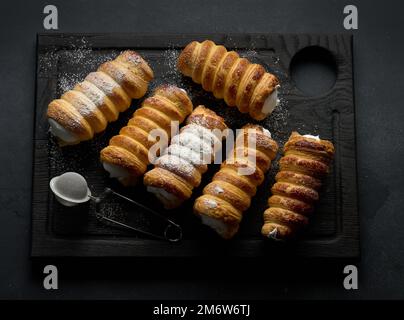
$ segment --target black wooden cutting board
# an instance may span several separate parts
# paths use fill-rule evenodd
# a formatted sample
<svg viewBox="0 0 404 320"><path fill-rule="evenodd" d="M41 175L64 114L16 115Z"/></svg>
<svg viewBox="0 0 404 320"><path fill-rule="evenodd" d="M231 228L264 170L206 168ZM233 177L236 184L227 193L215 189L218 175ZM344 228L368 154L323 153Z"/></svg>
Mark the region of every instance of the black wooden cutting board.
<svg viewBox="0 0 404 320"><path fill-rule="evenodd" d="M32 215L32 257L119 257L152 256L272 256L277 255L315 257L359 257L359 228L357 204L355 118L353 79L352 36L348 35L276 34L149 35L129 34L48 34L37 36L37 87L36 94ZM108 144L109 138L118 133L141 103L142 99L133 101L128 111L120 115L118 121L109 125L106 131L91 141L75 146L60 148L48 132L46 114L47 104L99 66L103 62L116 56L120 51L128 48L136 50L150 63L155 75L147 96L153 88L162 83L173 83L188 90L195 106L201 103L223 116L230 127L236 129L249 122L254 122L246 115L242 115L234 108L230 108L197 85L180 75L175 67L176 59L181 49L190 41L209 39L230 49L234 49L253 62L261 63L266 69L279 77L282 87L280 92L281 104L270 117L260 123L272 132L273 137L281 147L293 130L305 134L319 134L322 138L332 140L336 149L335 160L330 174L321 193L321 201L317 206L309 227L299 239L288 244L271 242L261 237L262 216L277 169L277 160L252 202L251 208L244 215L239 234L230 241L224 241L208 228L202 225L192 213L193 202L218 168L217 164L211 166L200 187L194 191L194 196L182 208L167 213L142 185L132 188L124 188L109 178L99 162L99 151ZM182 241L175 244L155 239L108 225L98 219L91 204L73 208L65 208L55 200L49 188L49 179L68 171L76 171L85 176L93 193L98 195L106 187L110 187L173 219L183 227L184 237ZM310 46L326 48L336 60L337 78L335 85L324 94L315 97L305 95L295 85L290 76L290 62L300 50ZM148 226L143 213L134 211L129 214L142 226ZM103 209L115 218L122 218L112 202Z"/></svg>

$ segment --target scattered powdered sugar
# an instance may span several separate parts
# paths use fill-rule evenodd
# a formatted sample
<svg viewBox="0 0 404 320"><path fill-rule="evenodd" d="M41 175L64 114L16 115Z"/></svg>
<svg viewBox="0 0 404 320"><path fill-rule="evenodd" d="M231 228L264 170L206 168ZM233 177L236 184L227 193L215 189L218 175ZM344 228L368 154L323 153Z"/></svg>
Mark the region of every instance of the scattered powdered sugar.
<svg viewBox="0 0 404 320"><path fill-rule="evenodd" d="M69 49L51 50L39 55L39 61L38 69L39 73L48 73L57 70L58 74L58 87L57 87L59 94L70 90L79 82L83 80L88 73L96 70L100 65L106 61L114 59L120 52L117 50L94 50L84 38L82 38L79 44L72 44Z"/></svg>
<svg viewBox="0 0 404 320"><path fill-rule="evenodd" d="M59 58L57 51L51 50L53 51L47 51L38 55L38 73L40 74L52 72L56 67L58 62L58 56Z"/></svg>
<svg viewBox="0 0 404 320"><path fill-rule="evenodd" d="M159 72L159 76L151 83L151 88L154 89L159 86L163 84L171 84L183 89L187 92L188 96L192 99L192 84L190 80L185 78L177 68L177 63L181 50L171 47L162 52L157 59L153 59L154 65L151 67L157 72L155 73Z"/></svg>
<svg viewBox="0 0 404 320"><path fill-rule="evenodd" d="M256 63L259 58L259 56L258 52L254 49L247 49L249 50L240 53L240 56L244 58L249 60L252 63Z"/></svg>
<svg viewBox="0 0 404 320"><path fill-rule="evenodd" d="M58 88L59 92L66 92L70 90L79 82L83 80L83 79L80 75L76 74L63 74L58 83Z"/></svg>
<svg viewBox="0 0 404 320"><path fill-rule="evenodd" d="M188 125L187 125L181 129L181 132L185 132L194 134L197 137L206 141L212 145L216 143L220 143L220 141L218 137L210 130L202 126L192 123Z"/></svg>
<svg viewBox="0 0 404 320"><path fill-rule="evenodd" d="M169 171L174 173L177 172L180 176L185 177L191 178L196 169L195 169L193 165L184 159L180 157L173 155L166 154L161 157L157 160L155 164L157 168L158 167L163 168Z"/></svg>
<svg viewBox="0 0 404 320"><path fill-rule="evenodd" d="M127 56L127 60L133 64L137 65L138 64L142 62L142 58L139 55L135 54L128 54Z"/></svg>
<svg viewBox="0 0 404 320"><path fill-rule="evenodd" d="M273 112L265 119L262 125L267 129L270 130L271 137L279 143L282 144L287 140L290 133L289 131L288 124L289 113L288 108L288 102L281 96L279 105L275 108Z"/></svg>
<svg viewBox="0 0 404 320"><path fill-rule="evenodd" d="M82 86L87 97L91 100L98 106L102 104L103 103L106 96L106 94L101 90L97 87L95 85L90 87L88 84L87 80L86 82L84 82Z"/></svg>
<svg viewBox="0 0 404 320"><path fill-rule="evenodd" d="M92 72L85 78L87 79L94 84L107 95L111 95L112 94L114 89L120 86L119 85L119 84L111 78L109 77L104 76L102 73L98 72Z"/></svg>
<svg viewBox="0 0 404 320"><path fill-rule="evenodd" d="M213 149L211 143L194 134L190 132L185 131L172 138L171 144L177 144L185 147L201 155L204 160L210 160L213 154Z"/></svg>
<svg viewBox="0 0 404 320"><path fill-rule="evenodd" d="M160 76L165 80L177 80L180 84L182 80L182 76L181 74L177 68L177 63L181 50L171 48L164 51L163 51L162 55L162 59L160 60L165 67L165 72Z"/></svg>
<svg viewBox="0 0 404 320"><path fill-rule="evenodd" d="M203 157L198 153L191 149L187 148L187 147L176 144L171 144L165 151L166 154L173 155L180 157L184 159L190 163L195 166L198 166L204 163L203 161Z"/></svg>
<svg viewBox="0 0 404 320"><path fill-rule="evenodd" d="M205 199L204 202L205 206L210 209L218 208L216 207L218 206L217 202L211 199Z"/></svg>
<svg viewBox="0 0 404 320"><path fill-rule="evenodd" d="M216 194L220 194L224 192L224 191L221 187L217 186L214 187L214 191Z"/></svg>

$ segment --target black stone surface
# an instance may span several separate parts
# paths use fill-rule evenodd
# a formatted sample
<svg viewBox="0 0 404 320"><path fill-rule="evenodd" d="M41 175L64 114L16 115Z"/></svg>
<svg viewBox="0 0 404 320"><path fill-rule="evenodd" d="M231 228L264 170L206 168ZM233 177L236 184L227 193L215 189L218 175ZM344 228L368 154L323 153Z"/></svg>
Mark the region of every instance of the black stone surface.
<svg viewBox="0 0 404 320"><path fill-rule="evenodd" d="M193 260L175 260L163 265L157 260L98 264L75 261L44 261L33 265L29 260L32 151L35 80L35 33L44 31L42 24L44 1L17 1L1 2L0 103L2 113L0 117L1 142L0 159L0 298L58 299L63 298L87 299L194 298L204 299L227 298L243 299L290 298L334 298L347 299L370 298L404 298L404 235L403 231L404 217L403 126L404 115L402 86L404 82L402 54L404 47L402 39L402 5L397 1L372 2L368 1L355 1L359 11L359 30L354 31L354 59L357 129L359 198L361 224L362 261L355 263L359 270L359 290L347 291L342 287L344 265L352 261L327 262L315 261L289 263L285 266L280 260L266 266L255 260L233 261L214 260L202 262ZM188 1L99 1L51 1L59 10L59 32L193 32L197 33L222 32L262 32L291 33L346 32L342 25L345 1L219 1L192 2ZM59 266L59 290L49 292L42 288L42 270L46 263L54 263Z"/></svg>

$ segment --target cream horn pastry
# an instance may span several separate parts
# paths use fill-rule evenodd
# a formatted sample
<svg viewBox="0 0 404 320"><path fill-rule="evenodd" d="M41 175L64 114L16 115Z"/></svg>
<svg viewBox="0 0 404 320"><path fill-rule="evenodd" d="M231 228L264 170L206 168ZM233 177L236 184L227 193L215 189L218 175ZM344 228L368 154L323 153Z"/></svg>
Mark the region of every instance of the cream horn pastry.
<svg viewBox="0 0 404 320"><path fill-rule="evenodd" d="M278 95L279 81L276 76L266 71L262 65L250 63L247 59L241 57L234 51L228 51L223 45L217 45L213 42L208 40L201 42L194 41L188 44L181 53L178 60L178 69L186 76L191 77L194 82L202 85L203 89L214 94L216 98L225 100L226 104L231 107L236 106L240 112L249 114L254 120L262 120L272 112L279 102Z"/></svg>
<svg viewBox="0 0 404 320"><path fill-rule="evenodd" d="M166 209L171 209L179 207L183 202L191 197L194 188L200 185L202 174L207 171L207 166L214 157L215 146L221 146L221 141L224 136L220 136L214 133L215 128L221 132L226 132L227 127L223 119L214 112L203 106L198 106L188 118L185 126L181 129L179 134L172 138L170 146L165 151L163 155L156 160L155 164L155 168L145 174L144 181L148 191L154 194L163 204Z"/></svg>
<svg viewBox="0 0 404 320"><path fill-rule="evenodd" d="M95 134L104 130L109 122L115 121L118 117L119 113L128 109L131 103L131 99L138 99L144 96L148 88L148 84L154 77L152 70L144 59L137 52L128 50L123 52L115 59L104 63L94 72L89 73L84 80L76 85L73 89L66 92L58 99L53 100L48 106L47 115L51 133L58 138L60 145L69 145L76 144L83 141L92 139Z"/></svg>
<svg viewBox="0 0 404 320"><path fill-rule="evenodd" d="M330 164L334 155L334 145L329 141L320 139L318 136L306 135L301 135L297 132L293 132L284 147L284 155L280 160L279 165L280 169L275 178L276 182L271 189L272 195L268 200L269 207L264 213L264 224L262 228L262 235L271 238L279 240L284 240L293 236L303 227L308 224L308 216L314 209L314 204L320 198L318 193L323 178L327 175L330 169Z"/></svg>
<svg viewBox="0 0 404 320"><path fill-rule="evenodd" d="M110 173L110 177L117 178L123 185L132 185L136 183L139 177L146 172L147 166L150 162L149 153L150 149L157 141L157 137L150 134L155 129L160 130L167 143L171 135L171 125L173 121L183 122L188 115L193 111L193 105L185 90L179 88L171 85L164 85L157 88L154 92L152 96L145 99L140 108L136 110L126 126L121 129L118 135L111 138L108 146L101 150L100 157L104 169Z"/></svg>
<svg viewBox="0 0 404 320"><path fill-rule="evenodd" d="M228 159L222 163L220 170L215 174L211 182L203 189L203 195L196 199L194 205L194 211L201 219L203 224L207 225L214 229L219 235L226 239L233 237L237 232L244 212L250 207L252 197L256 194L257 188L264 180L265 173L269 170L272 161L276 156L278 146L276 142L272 139L269 131L258 125L247 124L242 129L237 136L235 146L231 152L232 158ZM248 170L241 172L243 168Z"/></svg>

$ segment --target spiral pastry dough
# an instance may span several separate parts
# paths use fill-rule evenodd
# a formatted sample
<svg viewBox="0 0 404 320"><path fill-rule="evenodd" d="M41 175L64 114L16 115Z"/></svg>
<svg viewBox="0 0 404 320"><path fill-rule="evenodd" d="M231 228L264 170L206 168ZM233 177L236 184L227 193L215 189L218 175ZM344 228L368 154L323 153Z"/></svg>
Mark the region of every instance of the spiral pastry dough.
<svg viewBox="0 0 404 320"><path fill-rule="evenodd" d="M101 150L100 158L104 168L109 172L111 177L116 178L124 185L132 185L136 183L139 177L145 173L149 162L149 153L150 149L157 141L157 137L150 134L154 129L160 130L159 136L168 142L171 134L171 125L173 121L183 122L188 115L193 111L193 105L185 90L179 88L171 85L164 85L159 87L154 91L154 95L145 99L140 109L136 110L133 116L129 121L127 125L120 130L119 134L111 138L108 146Z"/></svg>
<svg viewBox="0 0 404 320"><path fill-rule="evenodd" d="M203 191L203 195L196 199L194 206L194 212L201 217L203 223L211 227L221 236L226 239L233 237L238 231L243 212L247 210L250 206L252 197L256 194L257 188L263 181L265 174L271 166L271 161L275 158L278 148L277 143L272 139L269 131L258 125L247 124L243 127L236 139L236 144L232 151L234 157L223 162L220 169L214 176L212 182L207 185ZM256 140L251 147L252 139ZM244 173L240 169L246 170ZM255 157L255 163L252 161Z"/></svg>
<svg viewBox="0 0 404 320"><path fill-rule="evenodd" d="M275 178L276 182L271 189L272 195L268 200L269 207L264 213L264 224L262 228L262 235L268 237L279 240L285 240L295 235L297 231L308 223L308 215L314 210L314 204L319 198L318 192L321 185L321 179L325 177L329 171L329 167L334 155L334 146L330 141L322 140L317 137L309 135L303 136L296 132L293 132L284 147L284 155L279 161L280 169Z"/></svg>
<svg viewBox="0 0 404 320"><path fill-rule="evenodd" d="M226 132L227 127L223 119L214 112L202 106L198 106L188 118L186 122L187 125L182 128L179 134L172 138L170 146L166 150L164 154L155 162L155 168L145 174L144 181L148 191L154 194L163 204L166 209L172 209L180 206L183 202L191 197L194 188L200 185L202 174L207 171L207 165L213 159L216 146L221 146L221 139L224 137L216 135L212 130L217 129L221 132Z"/></svg>
<svg viewBox="0 0 404 320"><path fill-rule="evenodd" d="M153 78L153 72L147 63L140 55L133 51L123 51L116 59L103 63L96 72L89 73L84 81L76 85L73 89L66 92L58 99L53 100L48 107L47 114L51 132L57 137L61 145L68 145L76 144L83 141L92 139L95 134L105 130L108 122L115 121L118 117L119 113L125 111L130 105L132 98L137 99L145 95L148 88L148 84Z"/></svg>
<svg viewBox="0 0 404 320"><path fill-rule="evenodd" d="M191 77L194 82L202 85L203 89L209 92L213 92L214 96L219 99L224 99L227 105L231 107L236 106L240 112L249 114L254 120L262 120L272 112L278 103L277 94L277 90L279 86L279 82L276 76L265 71L264 67L258 64L252 64L246 59L241 57L234 51L227 51L224 46L218 45L208 39L201 43L196 41L189 43L181 53L178 60L178 69L186 76Z"/></svg>

